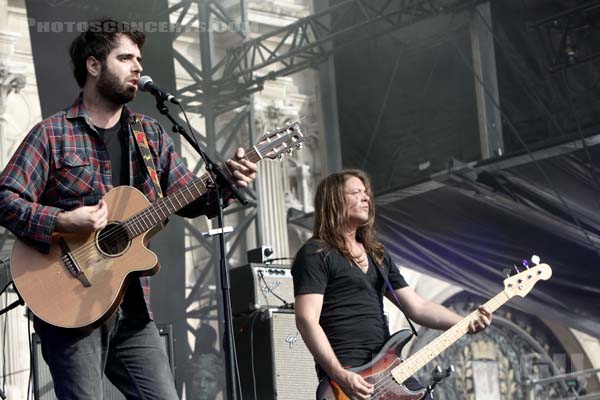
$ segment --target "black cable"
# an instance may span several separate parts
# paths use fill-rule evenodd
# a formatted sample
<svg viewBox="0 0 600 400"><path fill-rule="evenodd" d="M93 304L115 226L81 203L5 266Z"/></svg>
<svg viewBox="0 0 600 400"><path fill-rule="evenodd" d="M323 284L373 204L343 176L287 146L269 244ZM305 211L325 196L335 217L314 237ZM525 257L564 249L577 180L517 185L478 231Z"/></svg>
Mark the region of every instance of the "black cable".
<svg viewBox="0 0 600 400"><path fill-rule="evenodd" d="M197 137L195 130L193 129L183 106L179 102L178 106L183 114L187 126L195 143L198 148L201 148L200 143ZM199 154L203 161L205 165L208 165L206 158L205 160L204 150L199 152ZM209 173L207 174L211 182L216 186L214 181L213 174ZM217 168L216 164L214 167Z"/></svg>
<svg viewBox="0 0 600 400"><path fill-rule="evenodd" d="M30 311L31 310L27 309L26 314L27 318L28 336L29 345L30 359L30 369L28 382L27 393L27 400L30 400L31 390L31 386L33 378L34 361L33 352L33 345L31 331L31 316Z"/></svg>
<svg viewBox="0 0 600 400"><path fill-rule="evenodd" d="M255 366L254 347L254 336L255 324L258 317L262 315L262 313L269 309L269 307L263 306L258 309L252 312L248 317L244 325L240 328L240 332L236 338L236 345L238 345L239 341L244 330L248 329L250 334L250 364L252 381L253 395L253 400L259 400L257 395L256 372Z"/></svg>
<svg viewBox="0 0 600 400"><path fill-rule="evenodd" d="M7 374L6 367L7 366L6 359L6 353L7 331L8 326L7 315L4 316L3 337L2 360L3 361L2 372L2 387L0 391L0 398L6 399L5 393L6 391L6 378ZM5 294L4 299L4 306L3 308L8 310L8 292L6 292L7 288L12 282L11 277L9 272L7 259L0 260L0 265L5 267L7 283L0 293L0 294Z"/></svg>
<svg viewBox="0 0 600 400"><path fill-rule="evenodd" d="M239 364L236 349L235 343L229 343L230 348L235 365L235 370L233 373L237 382L237 387L238 393L240 400L242 400L243 395L239 370ZM182 112L188 128L195 144L198 149L201 149L200 142L197 137L196 132L191 125L186 112L180 102L178 106L181 111ZM209 165L208 164L204 151L199 151L199 154L203 161L205 165ZM207 174L209 179L216 188L216 184L214 181L213 172ZM219 168L215 164L214 168ZM231 315L231 310L229 310L229 314ZM221 212L222 214L222 207Z"/></svg>
<svg viewBox="0 0 600 400"><path fill-rule="evenodd" d="M257 392L256 375L254 360L254 330L255 324L257 317L261 314L262 310L258 309L251 314L250 333L250 359L252 382L254 400L258 400Z"/></svg>
<svg viewBox="0 0 600 400"><path fill-rule="evenodd" d="M469 68L492 102L501 114L503 119L509 127L523 148L529 156L544 179L549 185L560 201L565 209L566 213L571 217L579 229L583 234L597 254L600 254L600 251L591 239L587 231L582 227L581 223L567 204L563 197L560 193L555 184L548 176L525 142L516 128L494 98L489 92L489 90L480 77L479 77L465 57L458 45L452 39L451 42L454 45L465 65Z"/></svg>
<svg viewBox="0 0 600 400"><path fill-rule="evenodd" d="M263 272L264 271L258 270L258 274L260 279L263 283L266 290L283 303L285 309L286 308L291 308L289 303L275 292L273 289L271 289L266 281Z"/></svg>
<svg viewBox="0 0 600 400"><path fill-rule="evenodd" d="M3 287L4 288L0 291L0 295L4 293L7 289L10 284L14 282L10 281Z"/></svg>
<svg viewBox="0 0 600 400"><path fill-rule="evenodd" d="M514 125L500 106L494 97L490 92L487 86L473 68L471 64L466 58L462 51L453 38L449 41L453 44L464 63L471 71L474 76L498 111L500 112L503 119L511 130L523 148L529 156L544 179L549 185L560 201L568 214L573 220L597 254L600 254L600 251L591 239L587 231L582 226L579 220L567 204L563 197L558 190L554 182L548 176L538 161L533 155L531 151ZM502 47L499 43L491 27L486 20L475 7L475 10L489 31L496 43ZM526 89L530 90L526 81L523 82Z"/></svg>
<svg viewBox="0 0 600 400"><path fill-rule="evenodd" d="M292 257L280 257L276 258L273 258L265 260L265 264L272 264L273 261L283 261L283 260L287 261L294 260L294 258Z"/></svg>
<svg viewBox="0 0 600 400"><path fill-rule="evenodd" d="M556 120L555 114L551 111L537 93L531 86L525 77L523 72L516 67L521 82L532 99L537 102L539 107L546 115L555 127L565 138L567 134L563 128ZM474 9L490 33L495 43L507 54L509 53L505 47L500 42L486 19L481 14L477 8ZM570 111L576 119L578 129L578 133L583 147L586 151L590 165L594 165L591 156L587 150L587 145L585 142L579 122L573 110L569 94ZM564 76L564 82L568 93L569 89L569 85L566 76L566 63L563 68ZM597 182L597 178L593 168L589 171L595 183ZM515 132L517 138L525 148L527 150L521 137ZM498 109L499 109L499 105L494 102ZM484 85L480 82L485 89Z"/></svg>
<svg viewBox="0 0 600 400"><path fill-rule="evenodd" d="M6 350L7 335L8 321L7 322L8 314L4 315L3 338L2 359L3 363L2 374L2 389L0 393L0 397L3 399L6 399L5 393L6 393ZM4 299L4 308L8 308L8 293L3 292L8 288L8 283L1 293L5 294ZM4 262L2 259L2 265Z"/></svg>
<svg viewBox="0 0 600 400"><path fill-rule="evenodd" d="M597 190L600 186L597 175L595 172L595 166L594 164L582 131L581 124L579 119L574 108L573 101L570 91L568 81L567 75L566 66L562 70L562 74L565 85L567 89L567 102L569 106L570 111L575 121L578 135L582 143L583 148L589 163L590 164L589 171L596 188ZM593 196L598 206L600 206L600 202L597 196Z"/></svg>

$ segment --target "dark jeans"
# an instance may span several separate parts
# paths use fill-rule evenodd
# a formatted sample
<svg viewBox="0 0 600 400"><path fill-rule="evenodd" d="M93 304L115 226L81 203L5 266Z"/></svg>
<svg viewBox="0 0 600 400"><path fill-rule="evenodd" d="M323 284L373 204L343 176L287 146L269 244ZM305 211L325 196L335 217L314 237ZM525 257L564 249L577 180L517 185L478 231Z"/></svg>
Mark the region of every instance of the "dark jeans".
<svg viewBox="0 0 600 400"><path fill-rule="evenodd" d="M154 321L124 317L120 309L106 323L90 332L54 327L34 317L34 327L41 340L43 356L50 369L54 384L55 392L59 400L101 400L103 396L102 380L104 375L129 399L150 399L173 400L178 398L164 345Z"/></svg>

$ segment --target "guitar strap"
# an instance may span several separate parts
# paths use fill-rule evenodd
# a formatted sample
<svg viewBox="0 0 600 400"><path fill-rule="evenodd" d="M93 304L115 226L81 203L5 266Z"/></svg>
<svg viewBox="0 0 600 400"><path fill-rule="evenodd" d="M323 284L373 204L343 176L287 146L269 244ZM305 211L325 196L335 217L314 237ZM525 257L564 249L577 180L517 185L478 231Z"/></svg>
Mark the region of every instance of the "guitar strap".
<svg viewBox="0 0 600 400"><path fill-rule="evenodd" d="M392 295L396 303L396 304L403 314L408 322L413 334L418 337L418 334L412 322L404 310L392 286L387 273L384 267L378 265L378 268L375 268L379 271L385 282L388 290Z"/></svg>
<svg viewBox="0 0 600 400"><path fill-rule="evenodd" d="M158 195L158 198L162 198L163 195L155 166L152 160L152 155L150 151L145 133L138 118L135 115L131 118L130 123L137 146L144 161L144 163L148 173L152 180Z"/></svg>

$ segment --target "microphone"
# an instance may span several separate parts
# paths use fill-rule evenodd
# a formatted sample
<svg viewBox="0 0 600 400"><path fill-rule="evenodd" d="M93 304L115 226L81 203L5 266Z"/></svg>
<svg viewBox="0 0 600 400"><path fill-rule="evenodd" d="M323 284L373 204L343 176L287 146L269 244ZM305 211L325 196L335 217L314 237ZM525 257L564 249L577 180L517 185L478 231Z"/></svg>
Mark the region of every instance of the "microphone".
<svg viewBox="0 0 600 400"><path fill-rule="evenodd" d="M140 78L137 85L139 90L144 92L148 92L155 96L158 100L165 101L169 101L174 104L179 104L179 101L172 95L168 92L162 89L157 85L153 81L151 77L146 75Z"/></svg>

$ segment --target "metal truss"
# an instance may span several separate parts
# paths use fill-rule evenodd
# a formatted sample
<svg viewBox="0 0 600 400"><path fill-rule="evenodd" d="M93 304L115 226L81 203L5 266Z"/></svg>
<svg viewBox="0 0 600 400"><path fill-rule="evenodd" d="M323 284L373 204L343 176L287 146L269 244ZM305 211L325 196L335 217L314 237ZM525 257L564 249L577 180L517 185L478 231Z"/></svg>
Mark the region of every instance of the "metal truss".
<svg viewBox="0 0 600 400"><path fill-rule="evenodd" d="M236 32L243 42L240 46L227 50L226 56L212 65L203 65L202 71L183 55L176 52L175 57L193 78L194 82L178 91L178 95L183 99L190 110L204 114L207 110L207 103L211 103L217 115L247 104L247 96L262 89L265 81L292 74L306 68L315 67L336 51L359 40L367 40L435 16L455 13L469 8L482 1L474 0L344 0L324 11L302 18L296 22L249 40L243 30ZM226 24L231 24L232 20L218 2L205 0L186 0L171 7L171 12L180 12L175 31L182 30L197 21L204 27L209 25L209 21L202 21L199 15L187 15L191 10L191 4L196 3L214 17ZM260 73L268 67L270 72Z"/></svg>
<svg viewBox="0 0 600 400"><path fill-rule="evenodd" d="M600 31L600 24L597 20L600 16L600 4L596 1L588 1L557 14L529 24L529 28L537 30L546 45L546 49L548 61L548 67L551 72L556 72L565 68L590 62L600 57L600 47L595 39Z"/></svg>
<svg viewBox="0 0 600 400"><path fill-rule="evenodd" d="M285 76L309 67L315 67L338 49L351 44L349 38L366 40L415 23L430 17L459 11L477 2L461 0L345 0L324 11L301 19L289 25L252 39L248 38L244 29L247 19L246 1L239 0L239 9L234 9L237 19L230 16L231 7L226 9L220 0L184 0L171 4L169 12L175 24L174 32L185 32L198 25L201 65L175 49L175 60L189 76L191 84L178 90L177 94L188 111L204 116L205 136L201 145L214 160L222 161L229 157L238 145L250 146L254 137L253 105L251 94L262 89L265 80ZM218 263L218 250L212 240L205 238L193 223L185 222L185 229L207 256L205 265L196 265L196 281L188 288L185 301L187 323L186 330L197 337L200 333L190 321L199 319L204 323L219 319L219 303L215 295L206 290L218 278L215 267ZM249 191L250 204L246 207L236 206L226 209L226 217L237 217L235 233L227 237L228 260L241 249L245 239L252 229L258 230L255 192ZM242 28L229 35L237 35L239 46L228 49L221 59L214 61L215 34L210 29L216 21L229 25L237 23ZM199 164L192 168L196 173L202 168ZM177 40L180 34L175 33L173 40ZM270 72L261 74L267 67Z"/></svg>
<svg viewBox="0 0 600 400"><path fill-rule="evenodd" d="M452 0L404 0L400 1L382 0L345 0L326 10L300 19L294 23L245 42L240 46L227 52L226 56L213 67L213 73L220 76L214 83L219 96L224 99L261 90L265 81L288 75L310 67L315 67L336 51L360 40L370 39L435 16L457 12L473 6L478 1ZM260 73L268 67L270 71L266 73Z"/></svg>
<svg viewBox="0 0 600 400"><path fill-rule="evenodd" d="M186 0L171 4L169 11L170 20L175 23L173 41L177 40L182 33L192 31L198 26L198 38L200 46L200 63L177 51L174 44L175 60L194 84L177 91L182 103L188 112L200 114L204 117L204 135L196 134L201 140L200 146L216 162L223 162L232 155L238 146L249 148L254 140L251 97L236 98L234 102L225 101L214 89L213 59L215 38L211 28L217 20L229 26L234 23L241 24L245 17L245 2L241 0L233 11L241 17L242 21L234 21L220 2L207 0ZM186 220L183 226L187 237L191 238L193 248L187 248L186 252L193 251L192 256L198 255L201 260L185 267L195 275L184 287L174 288L186 295L182 305L185 309L185 321L179 321L176 330L179 340L187 346L184 357L194 354L198 356L204 351L202 343L207 341L206 328L219 330L222 317L220 307L219 272L217 268L220 255L217 241L212 238L207 238L195 222ZM225 225L235 225L235 232L225 235L226 256L228 265L243 249L246 237L257 227L256 193L250 189L245 191L249 205L244 206L234 203L224 211ZM193 379L196 367L192 364L186 368L185 381ZM196 165L190 167L195 174L199 173L203 165L200 160ZM186 384L188 398L194 397L190 384ZM190 334L196 338L194 348L187 340ZM246 35L241 28L238 37L240 44ZM218 341L210 351L217 351L222 343ZM221 338L224 333L220 332L216 335Z"/></svg>

